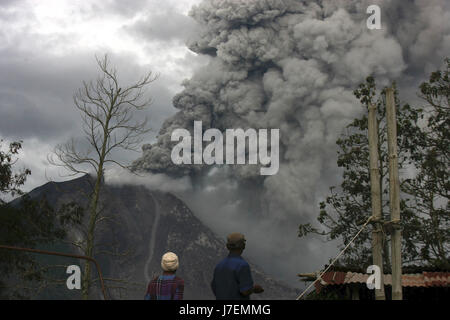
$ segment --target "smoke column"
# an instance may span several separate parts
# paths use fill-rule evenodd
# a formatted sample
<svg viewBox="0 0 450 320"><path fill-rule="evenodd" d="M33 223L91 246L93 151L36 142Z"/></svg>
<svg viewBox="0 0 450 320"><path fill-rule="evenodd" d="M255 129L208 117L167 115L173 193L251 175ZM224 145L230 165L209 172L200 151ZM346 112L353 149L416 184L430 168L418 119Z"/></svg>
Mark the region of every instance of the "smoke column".
<svg viewBox="0 0 450 320"><path fill-rule="evenodd" d="M196 72L192 78L183 82L184 90L173 98L173 103L178 112L164 122L156 144L143 146L143 156L134 162L134 170L168 175L177 178L189 176L194 186L190 192L177 192L203 221L221 236L233 231L240 231L248 237L246 254L267 271L296 285L296 273L319 270L336 252L335 244L325 243L317 239L297 239L298 223L314 222L318 212L318 202L328 195L328 187L339 183L339 172L336 165L336 139L350 121L365 111L351 93L369 75L375 76L379 86L397 80L402 99L414 103L417 85L432 71L440 67L444 57L450 53L450 9L445 0L375 1L338 0L308 1L280 0L210 0L193 7L189 15L198 22L202 31L187 44L192 51L210 57L208 64ZM173 144L170 140L172 129L185 128L192 132L194 120L202 120L204 129L217 128L223 131L228 128L280 128L280 169L276 175L260 177L258 165L244 165L213 167L200 165L173 165L170 156ZM381 30L368 30L366 9L371 3L381 6Z"/></svg>

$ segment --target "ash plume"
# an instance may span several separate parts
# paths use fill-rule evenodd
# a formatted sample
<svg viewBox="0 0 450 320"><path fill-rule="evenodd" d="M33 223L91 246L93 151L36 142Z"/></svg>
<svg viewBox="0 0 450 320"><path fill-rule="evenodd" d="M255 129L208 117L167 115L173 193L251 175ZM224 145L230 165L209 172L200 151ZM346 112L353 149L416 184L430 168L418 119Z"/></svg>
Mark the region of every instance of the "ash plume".
<svg viewBox="0 0 450 320"><path fill-rule="evenodd" d="M318 270L336 252L334 246L315 239L309 241L297 239L298 223L311 222L317 214L317 203L328 194L328 187L337 184L339 175L336 165L336 139L350 121L365 111L351 92L369 75L373 75L381 87L396 79L402 95L402 88L416 88L429 72L438 68L443 59L450 51L450 9L445 0L376 1L336 0L310 1L276 0L210 0L193 7L189 15L201 26L201 32L187 44L194 53L210 57L208 65L197 71L192 78L183 82L184 90L173 98L173 105L179 111L164 122L156 143L144 146L142 157L134 162L134 170L155 173L162 173L178 178L189 176L194 184L194 189L179 194L201 218L221 235L236 230L248 235L249 243L248 254L268 271L275 272L286 279L293 280L297 272ZM193 131L194 120L203 122L203 129L216 128L222 131L229 128L280 128L280 167L277 175L260 177L258 165L243 165L215 167L200 165L173 165L170 155L174 143L170 141L171 132L179 127ZM369 30L366 25L366 8L372 4L380 5L382 30ZM415 99L415 90L404 89L409 98Z"/></svg>

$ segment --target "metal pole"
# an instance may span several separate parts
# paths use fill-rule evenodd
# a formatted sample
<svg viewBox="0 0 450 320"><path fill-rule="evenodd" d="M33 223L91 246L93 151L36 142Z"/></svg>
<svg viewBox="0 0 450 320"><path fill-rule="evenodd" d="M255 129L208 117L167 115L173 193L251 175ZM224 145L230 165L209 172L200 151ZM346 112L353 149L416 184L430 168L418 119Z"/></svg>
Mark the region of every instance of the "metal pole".
<svg viewBox="0 0 450 320"><path fill-rule="evenodd" d="M400 213L400 192L398 166L397 137L397 126L394 93L393 88L387 88L386 93L386 111L388 134L389 168L389 189L390 209L391 219L390 224L392 225L391 242L392 276L392 300L402 300L402 287L401 244Z"/></svg>
<svg viewBox="0 0 450 320"><path fill-rule="evenodd" d="M105 287L104 284L102 273L99 265L95 259L85 256L70 254L65 253L57 252L42 250L27 248L16 247L3 245L0 245L0 249L4 249L20 251L35 253L42 254L53 255L58 256L75 258L79 259L83 259L94 263L96 267L101 285L102 292L105 300L107 300Z"/></svg>
<svg viewBox="0 0 450 320"><path fill-rule="evenodd" d="M380 289L375 289L375 300L385 300L383 263L382 250L383 236L382 223L381 194L379 164L378 141L378 124L376 116L376 105L369 103L368 122L368 134L369 146L370 168L371 196L372 215L373 217L374 225L372 233L372 248L373 264L379 267L381 272L381 284Z"/></svg>

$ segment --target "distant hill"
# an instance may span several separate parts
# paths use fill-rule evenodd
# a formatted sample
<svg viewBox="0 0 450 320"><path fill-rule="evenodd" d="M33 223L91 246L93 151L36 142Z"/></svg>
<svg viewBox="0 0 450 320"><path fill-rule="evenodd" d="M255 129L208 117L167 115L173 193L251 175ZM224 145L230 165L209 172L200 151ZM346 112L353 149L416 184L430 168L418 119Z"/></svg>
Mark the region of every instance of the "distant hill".
<svg viewBox="0 0 450 320"><path fill-rule="evenodd" d="M104 185L101 201L104 215L110 218L99 225L95 244L100 245L99 250L115 251L117 253L128 251L126 256L99 254L95 257L100 263L105 278L118 279L126 279L127 283L107 281L108 284L118 287L128 287L127 291L119 288L107 290L112 299L143 299L148 281L155 275L161 273L160 258L166 251L174 251L180 258L180 267L177 274L185 280L185 299L214 299L210 286L213 270L218 261L227 255L224 241L218 237L198 219L183 202L172 194L164 192L150 191L142 186L118 186ZM28 194L33 198L40 198L45 196L51 205L58 207L67 202L74 201L83 206L86 206L86 195L92 182L88 175L80 178L64 182L50 182L35 189ZM261 295L253 295L252 299L295 299L297 291L261 272L258 267L251 263L255 283L261 284L266 291ZM53 298L67 297L64 293L52 292ZM69 238L76 239L79 235L75 232L69 232ZM93 292L93 298L100 298L100 291ZM82 252L67 248L79 255ZM67 290L64 285L61 290Z"/></svg>

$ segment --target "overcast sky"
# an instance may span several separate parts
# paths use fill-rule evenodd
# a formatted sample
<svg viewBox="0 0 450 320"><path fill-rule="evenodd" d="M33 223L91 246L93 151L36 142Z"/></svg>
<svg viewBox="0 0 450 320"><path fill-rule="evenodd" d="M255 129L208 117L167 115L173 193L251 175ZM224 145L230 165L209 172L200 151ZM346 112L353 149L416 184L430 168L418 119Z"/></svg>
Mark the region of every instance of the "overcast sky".
<svg viewBox="0 0 450 320"><path fill-rule="evenodd" d="M236 191L237 195L227 196L222 192L231 184L225 178L221 187L207 175L206 197L201 193L190 201L203 205L192 208L220 236L241 227L258 245L255 262L270 268L272 273L296 276L299 267L309 271L319 267L336 252L335 244L325 245L318 240L297 242L297 227L300 222L315 221L318 203L337 182L335 140L341 129L363 109L351 92L369 74L375 75L379 85L386 85L392 80L398 80L402 100L416 105L418 85L440 66L450 51L450 2L443 0L386 0L248 1L220 0L207 2L192 13L205 29L199 34L200 26L187 15L193 5L199 4L202 0L0 0L0 137L6 141L24 140L18 165L30 168L32 173L23 189L28 191L51 180L56 181L67 180L58 169L48 164L47 156L55 146L81 134L81 119L71 97L83 82L95 79L98 72L94 56L109 55L122 83L128 84L150 70L161 75L150 87L149 94L155 102L147 112L153 132L144 141L154 145L145 152L115 154L120 160L131 161L142 157L145 170L165 168L173 164L161 155L170 150L164 132L198 119L221 115L213 119L220 129L250 124L255 128L281 128L282 158L279 174L266 178L262 195L270 205L264 210L248 217L236 209L246 194ZM370 32L366 29L367 4L379 3L383 7L382 30ZM205 53L217 53L215 58L199 56L187 48L186 42L195 35L200 35L190 48ZM233 170L235 181L247 179L250 172L246 166ZM165 119L169 119L158 142L154 144L156 134ZM176 110L171 103L176 93L181 112L171 119ZM208 185L216 188L217 199L210 195ZM279 221L283 222L278 229L273 226ZM254 72L257 63L262 72ZM261 113L261 105L268 109ZM162 186L158 179L153 183Z"/></svg>
<svg viewBox="0 0 450 320"><path fill-rule="evenodd" d="M67 0L0 0L0 137L6 141L23 140L23 148L18 165L30 168L33 172L24 188L27 192L51 179L57 181L62 180L57 169L47 163L47 155L59 143L80 135L80 116L73 103L72 96L83 81L94 79L98 73L94 55L109 54L113 65L117 67L120 79L125 83L132 81L149 70L161 75L148 91L154 101L148 112L152 127L156 133L163 120L175 112L171 102L173 95L181 90L181 81L190 77L196 68L206 63L205 59L188 50L185 43L197 26L187 14L192 6L201 0L133 0L129 1L109 0L100 1L88 0L79 1ZM126 160L133 160L140 155L127 153L119 155ZM153 139L151 133L146 141Z"/></svg>

